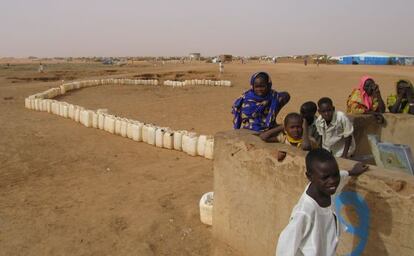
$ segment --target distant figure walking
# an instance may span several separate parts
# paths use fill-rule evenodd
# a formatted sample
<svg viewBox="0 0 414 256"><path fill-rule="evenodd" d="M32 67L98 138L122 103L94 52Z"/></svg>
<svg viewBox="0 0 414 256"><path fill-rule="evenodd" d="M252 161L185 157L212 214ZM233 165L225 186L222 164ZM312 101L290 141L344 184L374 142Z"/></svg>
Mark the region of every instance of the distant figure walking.
<svg viewBox="0 0 414 256"><path fill-rule="evenodd" d="M223 74L224 72L224 66L223 62L220 62L219 65L219 70L220 74Z"/></svg>
<svg viewBox="0 0 414 256"><path fill-rule="evenodd" d="M45 72L44 71L44 67L42 63L40 63L38 68L38 72L41 73Z"/></svg>
<svg viewBox="0 0 414 256"><path fill-rule="evenodd" d="M304 65L307 66L308 62L308 58L306 56L304 59Z"/></svg>

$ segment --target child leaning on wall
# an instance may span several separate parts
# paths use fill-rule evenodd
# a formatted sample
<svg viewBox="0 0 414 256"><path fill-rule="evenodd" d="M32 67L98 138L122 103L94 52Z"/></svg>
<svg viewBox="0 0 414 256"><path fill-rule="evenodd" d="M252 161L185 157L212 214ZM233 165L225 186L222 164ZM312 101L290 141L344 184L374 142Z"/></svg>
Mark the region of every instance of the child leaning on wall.
<svg viewBox="0 0 414 256"><path fill-rule="evenodd" d="M309 137L308 130L308 126L306 121L300 114L296 113L290 113L285 117L283 126L278 126L274 128L264 132L260 134L261 139L267 142L276 142L285 144L293 146L299 148L303 150L309 150L313 148L317 148L318 146L315 140ZM278 153L278 161L282 161L286 156L286 152L280 151Z"/></svg>
<svg viewBox="0 0 414 256"><path fill-rule="evenodd" d="M303 103L300 108L300 113L305 120L306 120L308 127L308 131L309 137L314 139L315 141L319 141L319 133L317 132L316 123L317 118L316 114L317 110L317 105L315 102L311 101L306 101L308 102Z"/></svg>
<svg viewBox="0 0 414 256"><path fill-rule="evenodd" d="M346 183L349 176L357 176L366 171L368 167L358 162L350 171L340 171L335 158L330 152L324 149L316 149L310 151L306 157L306 175L310 183L306 186L305 190L293 210L288 224L279 236L276 252L276 256L335 256L337 245L339 241L340 231L340 226L333 202L335 194L341 191Z"/></svg>
<svg viewBox="0 0 414 256"><path fill-rule="evenodd" d="M346 115L346 114L340 111L336 111L331 99L327 97L322 97L318 102L318 111L320 115L316 121L316 126L317 130L321 137L320 143L323 148L329 151L336 157L348 158L352 156L355 151L355 141L353 135L354 129L352 123Z"/></svg>

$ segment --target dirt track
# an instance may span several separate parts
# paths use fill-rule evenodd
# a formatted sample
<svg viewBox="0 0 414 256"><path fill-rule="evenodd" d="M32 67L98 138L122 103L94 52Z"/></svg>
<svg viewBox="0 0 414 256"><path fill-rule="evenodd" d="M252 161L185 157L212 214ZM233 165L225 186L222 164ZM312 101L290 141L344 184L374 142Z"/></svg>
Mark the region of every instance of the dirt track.
<svg viewBox="0 0 414 256"><path fill-rule="evenodd" d="M199 77L209 78L217 76L218 67L214 64L182 65L155 67L149 65L115 68L116 72L105 72L109 68L98 65L51 65L44 76L59 77L52 82L42 82L30 78L42 76L36 73L36 65L21 65L0 69L0 127L0 255L209 255L211 251L211 228L202 225L199 220L198 201L203 193L213 190L212 161L150 146L94 129L88 129L72 121L42 112L30 111L24 108L24 97L57 85L60 79L74 78L81 79L111 75L130 78L144 74L164 79L174 78L178 72L180 79ZM347 96L363 74L371 74L380 85L384 99L393 89L393 83L400 78L414 79L414 67L330 66L305 66L297 64L227 64L224 79L233 80L234 88L202 87L174 88L141 86L107 86L78 90L60 99L90 108L108 108L111 113L178 129L194 130L201 133L212 134L218 131L231 129L231 102L248 87L249 75L261 69L270 72L276 89L291 92L292 100L280 116L292 111L297 111L302 101L315 100L323 96L331 96L338 109L344 109Z"/></svg>

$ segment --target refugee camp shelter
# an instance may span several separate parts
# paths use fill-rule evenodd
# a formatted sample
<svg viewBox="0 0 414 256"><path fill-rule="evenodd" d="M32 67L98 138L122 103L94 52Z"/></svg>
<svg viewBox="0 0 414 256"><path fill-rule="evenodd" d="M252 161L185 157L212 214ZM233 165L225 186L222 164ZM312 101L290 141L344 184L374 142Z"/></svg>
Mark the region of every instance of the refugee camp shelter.
<svg viewBox="0 0 414 256"><path fill-rule="evenodd" d="M190 53L189 56L190 60L200 60L201 56L201 53Z"/></svg>
<svg viewBox="0 0 414 256"><path fill-rule="evenodd" d="M413 65L414 61L414 56L407 56L398 54L383 52L366 52L358 54L351 55L347 55L335 57L339 62L339 64L351 64L356 65L360 64L367 65Z"/></svg>
<svg viewBox="0 0 414 256"><path fill-rule="evenodd" d="M233 58L233 56L229 54L222 54L220 55L219 56L219 60L224 63L225 62L231 62Z"/></svg>

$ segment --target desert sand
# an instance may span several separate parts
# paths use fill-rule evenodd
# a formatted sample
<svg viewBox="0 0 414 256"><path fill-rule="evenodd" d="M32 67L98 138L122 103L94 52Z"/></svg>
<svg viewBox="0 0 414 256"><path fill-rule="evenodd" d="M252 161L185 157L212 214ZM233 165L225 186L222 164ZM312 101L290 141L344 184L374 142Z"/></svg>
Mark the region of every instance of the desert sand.
<svg viewBox="0 0 414 256"><path fill-rule="evenodd" d="M192 157L179 152L157 148L84 126L48 113L31 111L24 108L24 97L58 85L65 81L110 77L129 78L151 77L162 80L166 79L219 78L233 81L233 87L195 87L173 88L162 86L105 86L83 89L71 92L59 99L93 109L106 108L111 113L176 129L192 130L204 134L213 134L219 131L232 129L231 105L236 97L249 88L249 77L254 72L263 70L270 73L276 90L290 91L291 101L279 115L279 121L289 112L298 111L300 104L308 100L316 101L323 96L331 96L338 110L344 110L347 97L352 89L357 86L360 77L365 74L372 75L380 86L384 101L388 94L394 91L394 82L402 77L414 80L414 67L382 66L303 65L299 64L225 64L225 74L219 77L217 64L173 64L155 66L151 64L143 63L121 67L77 63L73 64L48 64L43 74L37 73L37 64L14 64L9 67L0 64L0 255L208 255L214 251L210 228L199 221L198 202L203 193L213 190L212 161L199 157Z"/></svg>

